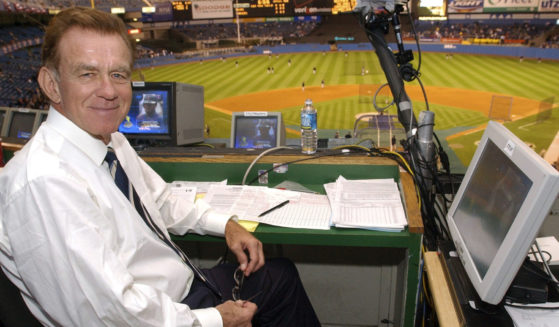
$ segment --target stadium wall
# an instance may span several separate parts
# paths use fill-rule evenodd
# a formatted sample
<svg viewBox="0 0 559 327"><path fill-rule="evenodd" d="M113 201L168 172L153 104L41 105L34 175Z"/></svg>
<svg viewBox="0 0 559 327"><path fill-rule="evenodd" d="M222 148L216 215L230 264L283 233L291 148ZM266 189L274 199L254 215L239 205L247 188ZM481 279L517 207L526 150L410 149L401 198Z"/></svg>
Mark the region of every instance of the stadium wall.
<svg viewBox="0 0 559 327"><path fill-rule="evenodd" d="M468 45L454 44L421 44L421 51L426 52L457 53L481 55L489 55L513 57L531 59L559 60L559 49L553 48L535 48L515 46ZM214 55L204 57L204 60L218 59L224 57L237 57L249 55L298 53L307 52L326 52L332 50L332 46L328 44L286 44L288 45L266 46L256 46L249 52ZM185 62L198 61L202 58L197 57L178 59L171 55L157 58L141 58L136 61L136 67L140 68ZM369 43L345 43L336 45L338 51L372 51L374 47ZM404 48L417 51L417 45L414 43L406 43ZM397 49L396 43L388 43L392 49Z"/></svg>
<svg viewBox="0 0 559 327"><path fill-rule="evenodd" d="M460 53L480 55L489 55L530 58L536 59L538 58L555 60L559 60L559 49L553 48L536 48L517 46L472 45L450 44L428 44L420 43L421 51L426 52ZM300 45L264 46L255 47L258 53L264 53L268 52L275 53L304 52L329 51L331 46L330 45L310 44L300 44ZM369 51L373 50L372 44L366 43L361 43L351 44L338 44L337 47L339 51ZM406 43L404 48L417 51L417 45L414 43ZM392 49L397 49L396 43L388 43Z"/></svg>

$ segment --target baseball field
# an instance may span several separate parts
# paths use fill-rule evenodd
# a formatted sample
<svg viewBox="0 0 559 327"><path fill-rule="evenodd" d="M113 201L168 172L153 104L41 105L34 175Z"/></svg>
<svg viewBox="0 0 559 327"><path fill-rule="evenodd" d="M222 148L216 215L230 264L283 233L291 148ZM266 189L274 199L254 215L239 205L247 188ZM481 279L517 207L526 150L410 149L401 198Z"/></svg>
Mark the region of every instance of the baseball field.
<svg viewBox="0 0 559 327"><path fill-rule="evenodd" d="M353 131L356 115L376 111L372 104L373 95L386 80L374 52L370 51L343 52L342 51L286 54L269 54L227 58L142 69L146 81L174 81L202 85L205 89L206 122L210 131L209 138L229 138L231 113L235 111L281 111L288 130L288 137L296 137L299 121L299 111L305 99L311 98L318 110L319 137L333 137L337 131L341 136ZM469 163L485 125L489 119L503 121L508 128L539 152L545 151L559 129L559 99L554 98L559 92L559 62L530 60L507 57L456 54L449 56L443 53L423 53L420 67L421 81L425 87L429 109L435 113L435 130L440 140L454 158L464 165ZM412 100L416 117L427 105L418 82L406 83L406 91ZM377 103L386 105L383 95L390 96L386 87L379 91ZM389 106L385 112L395 114L395 106ZM418 67L417 53L413 66Z"/></svg>

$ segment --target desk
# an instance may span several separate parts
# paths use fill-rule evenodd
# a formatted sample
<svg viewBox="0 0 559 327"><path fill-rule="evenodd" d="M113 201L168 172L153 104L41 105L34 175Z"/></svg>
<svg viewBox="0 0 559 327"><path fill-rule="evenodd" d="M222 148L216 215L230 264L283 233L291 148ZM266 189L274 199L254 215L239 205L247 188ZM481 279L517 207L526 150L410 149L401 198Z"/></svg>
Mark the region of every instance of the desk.
<svg viewBox="0 0 559 327"><path fill-rule="evenodd" d="M394 178L401 184L407 213L409 226L404 231L395 233L352 229L343 229L333 228L327 231L321 230L292 229L265 225L259 225L254 234L258 238L265 244L281 244L307 246L325 246L334 249L350 249L350 247L385 248L395 249L401 252L401 261L397 265L400 272L394 282L399 294L394 300L395 304L394 326L413 326L417 301L420 257L423 227L412 178L406 173L400 172L397 165L388 159L349 155L341 157L325 157L304 161L288 165L286 174L271 172L268 177L269 186L273 186L285 180L298 182L315 191L323 192L322 184L334 181L340 174L349 179L366 178ZM209 180L216 181L227 179L229 184L239 184L250 162L255 158L257 154L223 154L217 153L172 155L152 153L146 154L140 153L146 162L151 166L168 182L176 180ZM311 157L298 154L264 156L254 167L248 177L248 182L256 176L259 169L268 169L275 163L282 163ZM222 239L208 236L189 235L180 237L176 240L201 241L222 241ZM321 252L322 257L329 255ZM378 321L370 324L377 325Z"/></svg>

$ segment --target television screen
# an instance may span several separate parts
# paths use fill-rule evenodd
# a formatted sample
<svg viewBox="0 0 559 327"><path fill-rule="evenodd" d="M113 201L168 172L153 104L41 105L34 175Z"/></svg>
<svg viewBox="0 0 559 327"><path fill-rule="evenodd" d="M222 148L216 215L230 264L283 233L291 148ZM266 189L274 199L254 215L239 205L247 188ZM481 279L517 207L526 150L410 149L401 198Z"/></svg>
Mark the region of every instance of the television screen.
<svg viewBox="0 0 559 327"><path fill-rule="evenodd" d="M32 111L28 112L22 111L12 111L11 117L8 130L8 137L10 137L27 140L31 138L33 131L36 113Z"/></svg>
<svg viewBox="0 0 559 327"><path fill-rule="evenodd" d="M169 133L170 115L170 90L159 89L161 90L133 89L133 94L131 106L128 114L119 127L119 131L125 134L146 134L165 135Z"/></svg>
<svg viewBox="0 0 559 327"><path fill-rule="evenodd" d="M270 148L278 146L284 143L282 139L284 134L281 113L265 112L244 112L242 113L235 113L232 117L232 124L231 147L236 148Z"/></svg>
<svg viewBox="0 0 559 327"><path fill-rule="evenodd" d="M447 215L448 227L457 253L471 283L482 301L492 304L498 304L504 297L526 256L531 245L559 192L559 172L537 154L528 146L500 123L490 121L485 131Z"/></svg>

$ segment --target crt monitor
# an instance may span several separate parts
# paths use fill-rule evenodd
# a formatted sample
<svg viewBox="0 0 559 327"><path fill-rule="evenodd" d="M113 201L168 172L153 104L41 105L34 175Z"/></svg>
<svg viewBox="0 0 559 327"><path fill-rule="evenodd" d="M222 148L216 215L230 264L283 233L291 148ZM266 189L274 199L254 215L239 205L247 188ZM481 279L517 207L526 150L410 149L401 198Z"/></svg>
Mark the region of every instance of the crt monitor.
<svg viewBox="0 0 559 327"><path fill-rule="evenodd" d="M173 82L132 82L132 102L128 114L119 127L119 131L126 135L132 143L144 143L150 145L169 145L173 146L189 144L204 141L204 90L202 86Z"/></svg>
<svg viewBox="0 0 559 327"><path fill-rule="evenodd" d="M270 148L285 145L285 128L281 113L277 112L245 111L247 112L234 112L232 116L231 129L230 147L235 148Z"/></svg>
<svg viewBox="0 0 559 327"><path fill-rule="evenodd" d="M36 111L23 109L19 109L10 111L11 115L10 114L8 118L7 136L11 138L18 139L25 141L31 138L34 132L36 113Z"/></svg>
<svg viewBox="0 0 559 327"><path fill-rule="evenodd" d="M141 87L133 86L132 96L132 100L128 114L119 127L119 131L128 135L134 135L138 138L142 137L159 139L170 138L170 125L173 103L172 99L173 91L171 84L145 84Z"/></svg>
<svg viewBox="0 0 559 327"><path fill-rule="evenodd" d="M458 255L470 280L481 300L490 304L499 304L504 297L527 254L540 228L559 192L559 172L546 162L529 147L501 124L491 121L485 131L449 211L447 217L450 233Z"/></svg>
<svg viewBox="0 0 559 327"><path fill-rule="evenodd" d="M1 136L5 135L2 133L3 131L4 122L6 121L7 123L7 119L6 118L8 110L5 108L0 108L0 136Z"/></svg>

